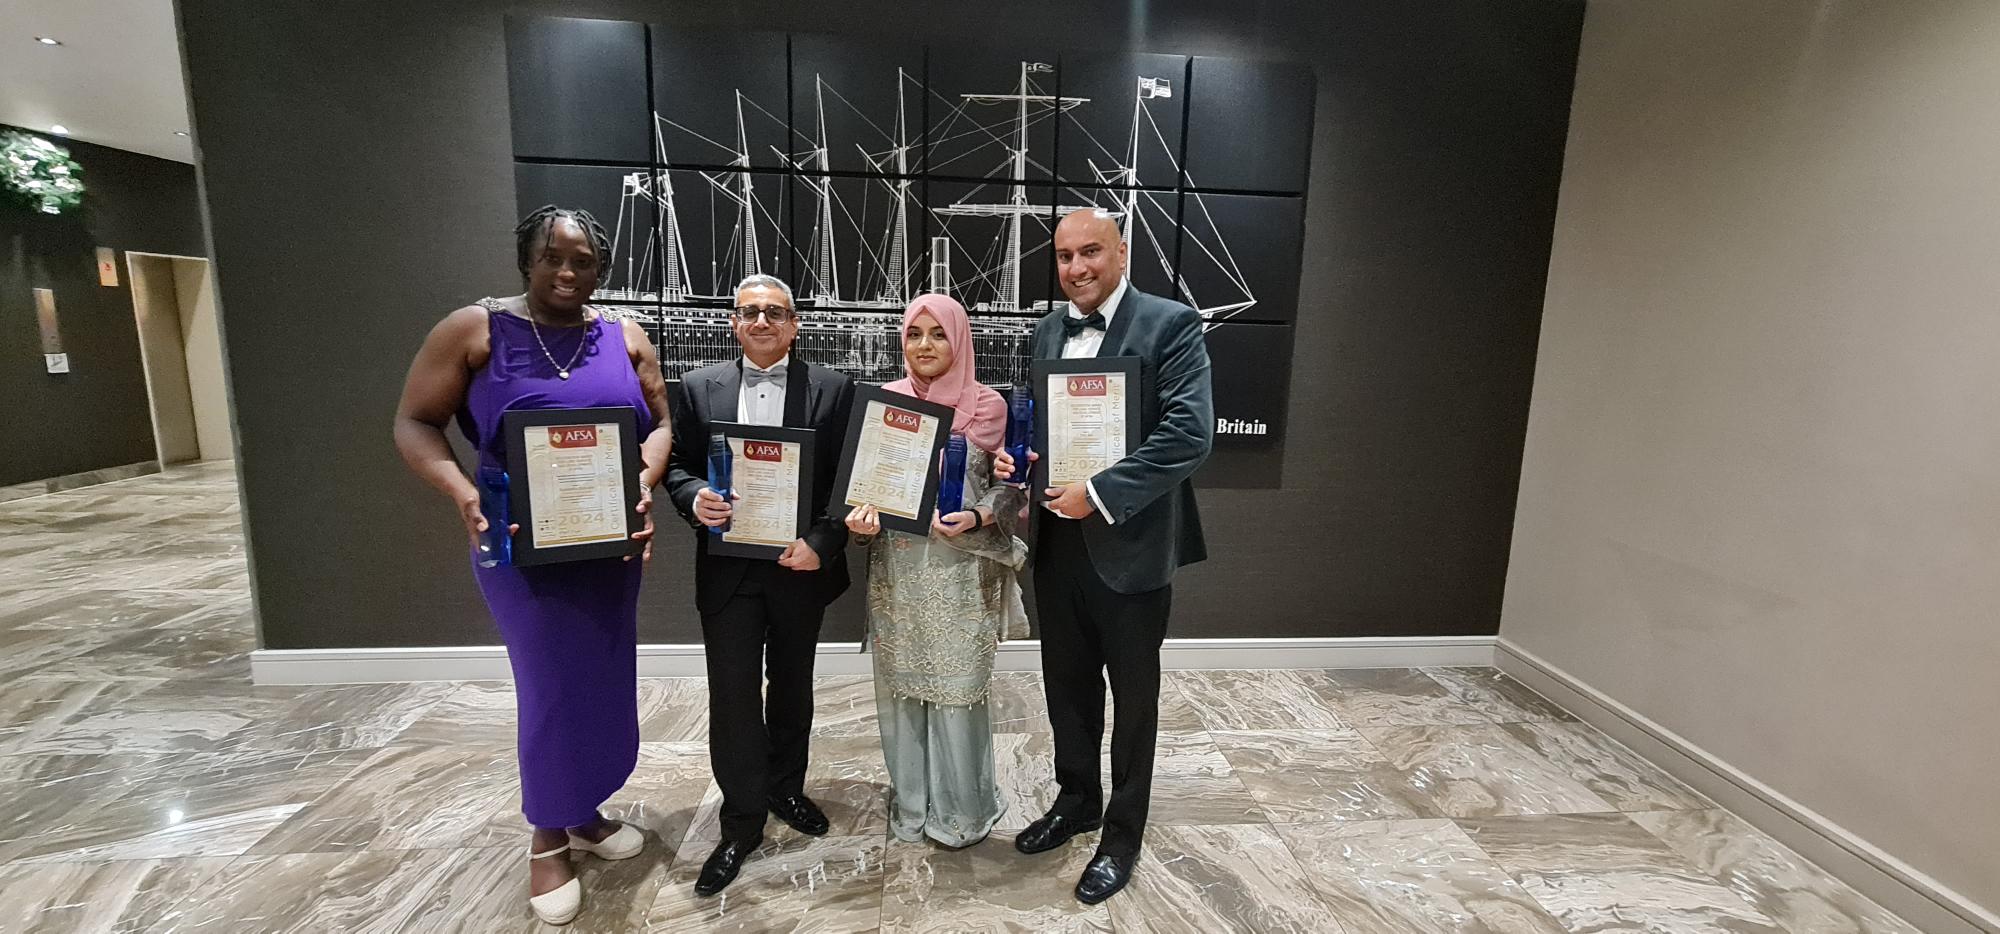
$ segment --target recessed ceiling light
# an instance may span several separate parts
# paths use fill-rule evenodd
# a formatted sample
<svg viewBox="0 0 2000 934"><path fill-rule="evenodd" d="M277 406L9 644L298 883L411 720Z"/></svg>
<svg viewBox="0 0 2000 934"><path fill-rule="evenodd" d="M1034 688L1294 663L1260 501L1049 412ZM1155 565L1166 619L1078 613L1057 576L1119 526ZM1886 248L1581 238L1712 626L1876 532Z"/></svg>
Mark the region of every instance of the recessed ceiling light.
<svg viewBox="0 0 2000 934"><path fill-rule="evenodd" d="M70 131L66 126L58 124L50 126L50 132L59 135L68 135Z"/></svg>
<svg viewBox="0 0 2000 934"><path fill-rule="evenodd" d="M175 136L184 138L189 137L190 134L186 131L173 131Z"/></svg>
<svg viewBox="0 0 2000 934"><path fill-rule="evenodd" d="M59 46L63 44L60 40L51 37L43 36L36 36L34 41L47 46Z"/></svg>

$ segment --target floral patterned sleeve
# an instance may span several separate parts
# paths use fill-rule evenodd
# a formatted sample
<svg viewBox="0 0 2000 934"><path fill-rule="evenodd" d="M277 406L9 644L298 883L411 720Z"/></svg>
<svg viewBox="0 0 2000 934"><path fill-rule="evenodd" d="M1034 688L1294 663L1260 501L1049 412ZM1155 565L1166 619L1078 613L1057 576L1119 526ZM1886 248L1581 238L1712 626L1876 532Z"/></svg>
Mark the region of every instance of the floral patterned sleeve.
<svg viewBox="0 0 2000 934"><path fill-rule="evenodd" d="M965 498L974 507L984 507L992 512L993 522L983 527L954 536L947 536L932 530L932 540L971 554L998 562L1009 568L1018 569L1025 564L1026 545L1016 537L1017 518L1025 502L1025 492L1019 488L998 482L992 476L992 453L975 448L968 452Z"/></svg>

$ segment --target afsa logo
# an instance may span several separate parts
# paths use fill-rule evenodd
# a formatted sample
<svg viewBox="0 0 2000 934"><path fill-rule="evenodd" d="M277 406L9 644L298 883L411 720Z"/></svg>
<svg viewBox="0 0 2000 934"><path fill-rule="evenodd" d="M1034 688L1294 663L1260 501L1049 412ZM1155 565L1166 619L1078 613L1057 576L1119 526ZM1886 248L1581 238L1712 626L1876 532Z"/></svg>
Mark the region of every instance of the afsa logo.
<svg viewBox="0 0 2000 934"><path fill-rule="evenodd" d="M598 438L596 426L555 426L548 429L550 444L557 448L583 448L596 446Z"/></svg>
<svg viewBox="0 0 2000 934"><path fill-rule="evenodd" d="M781 443L750 440L744 440L744 457L752 460L778 462L783 460L783 447Z"/></svg>
<svg viewBox="0 0 2000 934"><path fill-rule="evenodd" d="M1073 396L1102 396L1107 394L1107 377L1103 375L1079 375L1068 377L1068 395Z"/></svg>
<svg viewBox="0 0 2000 934"><path fill-rule="evenodd" d="M887 426L914 433L920 430L921 416L917 413L892 407L885 406L884 421Z"/></svg>

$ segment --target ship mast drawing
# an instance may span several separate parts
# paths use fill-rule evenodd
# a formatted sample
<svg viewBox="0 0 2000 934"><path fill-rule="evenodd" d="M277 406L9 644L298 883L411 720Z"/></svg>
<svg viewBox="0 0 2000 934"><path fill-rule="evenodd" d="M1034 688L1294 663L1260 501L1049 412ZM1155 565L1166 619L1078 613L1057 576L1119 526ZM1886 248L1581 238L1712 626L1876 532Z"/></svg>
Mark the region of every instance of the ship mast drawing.
<svg viewBox="0 0 2000 934"><path fill-rule="evenodd" d="M959 201L932 209L938 217L985 217L1002 219L1002 235L985 254L972 281L992 284L993 300L968 306L973 313L1042 314L1048 310L1046 303L1028 307L1021 302L1021 261L1041 250L1040 246L1024 250L1023 225L1031 218L1049 219L1053 214L1082 209L1085 205L1056 206L1029 202L1025 180L1030 161L1028 133L1031 126L1088 102L1087 98L1044 95L1033 83L1030 75L1053 72L1051 65L1022 61L1016 88L1007 93L965 93L955 103L933 89L932 94L950 110L951 116L940 129L938 145L965 136L987 135L990 139L973 152L999 147L1002 159L984 177L1001 180L1007 193L1004 201L971 201L985 186ZM1011 125L1003 125L1001 132L971 116L971 108L997 106L1013 112ZM945 235L933 238L933 247L948 256L953 247L965 248L943 224ZM970 123L972 128L950 135L961 121Z"/></svg>
<svg viewBox="0 0 2000 934"><path fill-rule="evenodd" d="M804 272L806 299L819 309L901 309L918 292L909 258L910 209L918 201L910 169L918 144L909 139L905 87L917 82L899 67L893 130L885 130L828 84L821 75L815 74L813 104L817 134L804 154L787 158L798 169L818 173L807 181L816 202L813 224L803 254L809 261ZM832 94L838 106L846 106L886 139L887 147L874 152L856 142L860 156L880 177L869 179L871 186L888 197L887 218L879 239L871 248L864 242L865 257L856 256L857 269L850 280L853 297L842 293L836 229L840 219L865 232L870 211L865 203L859 216L839 195L834 184L826 109L826 95Z"/></svg>
<svg viewBox="0 0 2000 934"><path fill-rule="evenodd" d="M1135 75L1129 135L1117 151L1103 145L1073 113L1091 98L1048 94L1035 79L1055 70L1046 63L1021 61L1012 89L947 97L934 87L927 91L947 112L930 146L978 141L945 162L990 158L980 183L958 201L926 208L910 171L922 142L911 140L909 90L924 91L919 80L898 68L893 118L879 122L815 73L806 107L811 126L786 130L799 152L774 149L810 202L810 227L801 234L799 282L793 284L804 314L798 342L812 358L867 380L901 376L900 311L921 291L945 292L967 303L983 382L1011 383L1025 374L1032 323L1052 308L1050 300L1023 301L1022 269L1051 247L1046 236L1030 237L1028 228L1075 210L1098 207L1117 218L1132 267L1146 262L1163 271L1181 299L1199 310L1210 329L1256 304L1248 282L1219 236L1202 194L1183 194L1185 217L1205 221L1182 230L1182 254L1198 249L1234 294L1205 305L1174 272L1170 230L1155 230L1147 211L1172 223L1170 192L1147 189L1139 171L1142 146L1157 145L1177 177L1180 157L1150 113L1148 102L1173 99L1171 78ZM784 223L755 185L774 176L753 171L745 110L787 124L737 90L733 141L718 140L654 114L660 170L625 174L612 254L623 287L597 293L605 299L662 303L656 335L670 371L735 357L726 315L732 285L746 274L775 271L777 256L793 248ZM1086 162L1101 189L1048 188L1077 202L1049 204L1030 200L1029 166L1053 176L1031 153L1030 128L1067 117L1063 133L1075 132L1095 150ZM828 108L845 108L871 128L874 148L854 143L875 176L845 178L832 174ZM676 169L666 157L667 134L685 133L729 155L724 169ZM689 268L686 209L704 210L713 242L707 270ZM934 219L928 267L911 263L912 212L928 210ZM989 244L965 243L950 218L997 218L1000 231ZM842 231L860 231L853 256L842 256ZM641 204L650 204L658 219L657 230L644 230ZM841 182L860 183L861 198L843 197ZM954 255L970 260L970 274L954 274ZM695 190L677 191L677 177ZM1178 177L1156 183L1171 189Z"/></svg>

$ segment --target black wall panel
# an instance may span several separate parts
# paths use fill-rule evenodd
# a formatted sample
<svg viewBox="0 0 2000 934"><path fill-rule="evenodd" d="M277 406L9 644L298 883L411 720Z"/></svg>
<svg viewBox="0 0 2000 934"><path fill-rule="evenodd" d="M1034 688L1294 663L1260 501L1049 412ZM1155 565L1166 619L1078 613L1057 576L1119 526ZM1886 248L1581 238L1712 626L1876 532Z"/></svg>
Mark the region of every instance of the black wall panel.
<svg viewBox="0 0 2000 934"><path fill-rule="evenodd" d="M507 20L509 96L514 156L578 161L644 163L651 158L648 104L646 30L640 23L557 17L526 17Z"/></svg>
<svg viewBox="0 0 2000 934"><path fill-rule="evenodd" d="M1312 72L1302 65L1196 56L1193 61L1188 93L1187 184L1200 188L1297 193L1305 191L1313 127L1314 89Z"/></svg>

